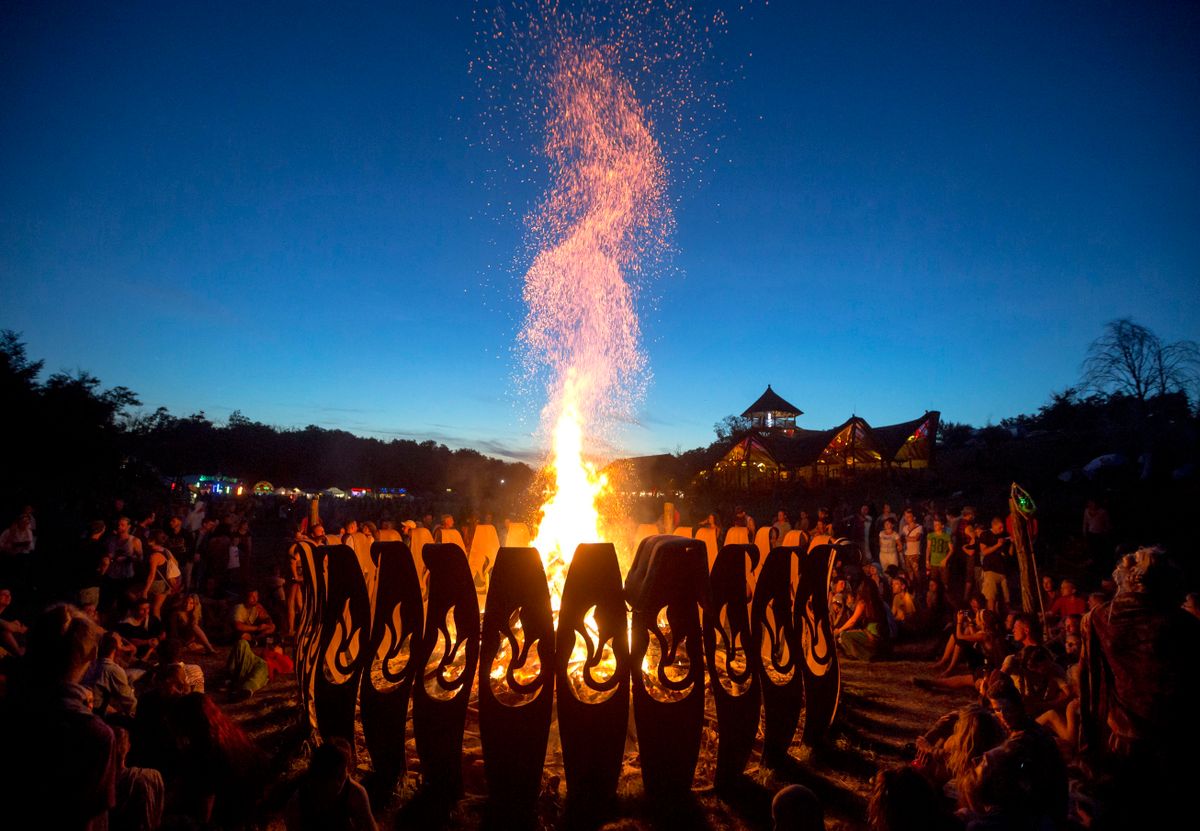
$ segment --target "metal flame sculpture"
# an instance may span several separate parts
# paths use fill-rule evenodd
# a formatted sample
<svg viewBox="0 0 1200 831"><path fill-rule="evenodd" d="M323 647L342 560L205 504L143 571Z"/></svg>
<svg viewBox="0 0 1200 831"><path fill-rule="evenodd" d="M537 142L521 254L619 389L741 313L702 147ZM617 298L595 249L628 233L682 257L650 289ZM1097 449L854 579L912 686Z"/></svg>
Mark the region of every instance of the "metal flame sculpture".
<svg viewBox="0 0 1200 831"><path fill-rule="evenodd" d="M328 546L325 554L327 580L326 595L318 644L319 666L314 678L314 699L316 716L322 739L341 737L353 743L354 735L355 709L361 672L368 656L367 644L370 626L370 602L360 566L354 551L346 545Z"/></svg>
<svg viewBox="0 0 1200 831"><path fill-rule="evenodd" d="M648 792L658 797L682 794L690 789L698 758L704 710L704 658L700 611L708 605L707 555L704 543L681 537L661 535L647 538L640 544L626 583L626 599L632 609L631 650L633 703L643 781Z"/></svg>
<svg viewBox="0 0 1200 831"><path fill-rule="evenodd" d="M479 721L491 810L499 827L525 826L532 821L543 770L551 721L555 673L555 635L548 588L540 556L534 548L501 548L497 555L488 590L480 654Z"/></svg>
<svg viewBox="0 0 1200 831"><path fill-rule="evenodd" d="M429 572L428 603L422 641L416 660L422 668L421 679L414 685L413 702L414 733L424 781L431 790L445 795L456 794L462 789L461 753L467 707L478 664L479 648L479 611L476 593L465 553L457 544L426 544L421 554Z"/></svg>
<svg viewBox="0 0 1200 831"><path fill-rule="evenodd" d="M556 635L557 710L568 795L568 812L585 817L602 815L614 802L622 763L628 720L630 689L630 659L628 637L628 619L616 549L608 543L580 545L575 552L564 585Z"/></svg>
<svg viewBox="0 0 1200 831"><path fill-rule="evenodd" d="M796 590L791 576L804 552L799 547L777 547L769 553L756 582L752 605L752 643L761 659L760 685L763 698L763 760L769 765L776 765L785 759L797 727L804 700L803 673L796 670L802 647L795 623L794 600Z"/></svg>
<svg viewBox="0 0 1200 831"><path fill-rule="evenodd" d="M326 580L325 567L326 547L316 547L306 542L297 542L292 545L291 555L299 554L302 579L302 607L296 625L294 653L294 660L300 703L300 722L306 733L317 730L317 720L314 697L314 685L320 655L318 645L321 624L326 598Z"/></svg>
<svg viewBox="0 0 1200 831"><path fill-rule="evenodd" d="M760 554L754 545L728 545L719 552L710 575L712 602L704 617L704 642L711 690L715 701L719 737L716 772L717 787L730 784L743 773L752 751L758 728L761 698L760 684L761 668L759 651L751 647L753 641L748 601L749 597L746 574L755 570Z"/></svg>
<svg viewBox="0 0 1200 831"><path fill-rule="evenodd" d="M370 552L376 565L377 590L374 614L367 649L368 658L361 684L360 701L361 719L365 740L376 774L389 785L406 772L405 743L396 739L405 735L409 700L418 665L414 660L414 654L422 640L423 610L420 585L411 551L404 542L375 542Z"/></svg>
<svg viewBox="0 0 1200 831"><path fill-rule="evenodd" d="M804 659L802 670L804 679L805 717L802 740L806 745L814 746L824 739L836 716L840 695L840 669L829 615L828 592L835 560L841 547L828 544L816 546L805 555L802 563L795 603L795 615Z"/></svg>

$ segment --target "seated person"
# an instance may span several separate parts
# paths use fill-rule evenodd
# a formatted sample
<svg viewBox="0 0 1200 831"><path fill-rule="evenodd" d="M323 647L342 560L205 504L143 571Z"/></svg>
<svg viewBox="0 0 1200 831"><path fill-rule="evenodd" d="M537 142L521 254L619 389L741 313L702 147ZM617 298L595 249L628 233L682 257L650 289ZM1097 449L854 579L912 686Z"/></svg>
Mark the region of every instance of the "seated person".
<svg viewBox="0 0 1200 831"><path fill-rule="evenodd" d="M343 739L335 738L318 746L313 752L308 770L300 777L301 783L286 807L285 818L288 831L335 828L354 828L363 831L374 831L378 827L372 814L367 794L363 786L349 776L351 757L349 744Z"/></svg>
<svg viewBox="0 0 1200 831"><path fill-rule="evenodd" d="M109 829L155 829L160 827L165 803L165 786L160 772L151 768L127 766L126 761L130 748L129 732L121 727L115 727L113 731L115 736L117 769L116 802L109 815Z"/></svg>
<svg viewBox="0 0 1200 831"><path fill-rule="evenodd" d="M248 589L243 602L236 605L233 611L233 625L241 640L252 642L257 642L275 633L275 626L266 609L259 601L259 592L255 589Z"/></svg>
<svg viewBox="0 0 1200 831"><path fill-rule="evenodd" d="M1060 595L1054 601L1050 608L1046 610L1047 618L1051 620L1061 620L1070 615L1083 615L1087 610L1087 604L1084 598L1077 595L1077 590L1073 581L1065 579L1060 584Z"/></svg>
<svg viewBox="0 0 1200 831"><path fill-rule="evenodd" d="M23 624L9 613L12 601L12 592L8 589L4 588L0 590L0 656L5 652L18 657L24 654L24 641L27 630Z"/></svg>
<svg viewBox="0 0 1200 831"><path fill-rule="evenodd" d="M968 810L968 819L984 827L1009 828L1060 828L1067 818L1068 784L1066 768L1053 737L1027 716L1020 694L1006 677L988 687L986 694L990 706L1008 734L1004 743L984 754L976 767L960 780L962 807Z"/></svg>
<svg viewBox="0 0 1200 831"><path fill-rule="evenodd" d="M116 632L136 648L135 657L140 660L146 660L153 655L163 636L163 628L160 620L151 614L151 602L147 599L139 599L128 616L117 625Z"/></svg>
<svg viewBox="0 0 1200 831"><path fill-rule="evenodd" d="M135 715L137 699L128 675L117 659L120 638L116 633L106 632L100 639L97 659L85 680L85 684L92 689L94 709L97 714L103 716L113 713L123 717L131 718Z"/></svg>
<svg viewBox="0 0 1200 831"><path fill-rule="evenodd" d="M215 654L215 650L201 625L202 607L199 597L194 594L188 594L170 615L171 627L170 635L173 640L178 640L184 648L203 652L208 655Z"/></svg>
<svg viewBox="0 0 1200 831"><path fill-rule="evenodd" d="M199 665L186 663L183 661L184 645L181 641L174 639L169 639L162 644L159 650L161 665L164 669L182 668L183 673L189 692L205 693L205 678L203 670Z"/></svg>
<svg viewBox="0 0 1200 831"><path fill-rule="evenodd" d="M899 574L891 580L892 595L891 610L902 635L913 635L919 630L918 615L918 610L915 597L910 590L906 576Z"/></svg>

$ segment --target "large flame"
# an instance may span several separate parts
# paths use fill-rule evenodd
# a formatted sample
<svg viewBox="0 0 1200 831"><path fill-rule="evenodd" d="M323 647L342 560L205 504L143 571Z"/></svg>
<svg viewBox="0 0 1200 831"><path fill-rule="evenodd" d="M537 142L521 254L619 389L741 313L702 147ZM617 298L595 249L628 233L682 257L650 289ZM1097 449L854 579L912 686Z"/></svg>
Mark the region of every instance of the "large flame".
<svg viewBox="0 0 1200 831"><path fill-rule="evenodd" d="M567 567L577 545L604 539L597 503L606 490L606 479L585 456L585 440L609 435L615 422L628 417L648 378L630 277L641 272L646 253L662 243L671 221L664 198L665 170L661 153L633 89L613 65L615 53L566 39L559 48L549 86L545 150L552 178L548 193L527 223L539 249L525 277L524 297L529 309L520 337L531 369L546 372L548 401L541 415L553 438L546 476L548 491L533 544L541 552L557 608Z"/></svg>

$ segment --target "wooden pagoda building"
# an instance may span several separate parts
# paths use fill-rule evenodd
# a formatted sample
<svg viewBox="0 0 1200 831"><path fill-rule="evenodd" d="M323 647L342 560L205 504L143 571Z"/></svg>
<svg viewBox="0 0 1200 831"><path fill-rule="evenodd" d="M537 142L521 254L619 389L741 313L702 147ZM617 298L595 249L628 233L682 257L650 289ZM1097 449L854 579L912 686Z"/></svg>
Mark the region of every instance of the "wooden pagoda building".
<svg viewBox="0 0 1200 831"><path fill-rule="evenodd" d="M858 472L881 471L897 467L908 469L929 468L934 462L935 439L941 413L927 410L921 417L903 423L874 427L855 414L838 426L827 430L810 430L796 427L795 420L803 412L782 398L768 385L766 391L741 414L748 420L748 428L730 437L726 450L712 468L699 472L699 478L713 480L725 486L748 488L800 481L811 483L853 475Z"/></svg>

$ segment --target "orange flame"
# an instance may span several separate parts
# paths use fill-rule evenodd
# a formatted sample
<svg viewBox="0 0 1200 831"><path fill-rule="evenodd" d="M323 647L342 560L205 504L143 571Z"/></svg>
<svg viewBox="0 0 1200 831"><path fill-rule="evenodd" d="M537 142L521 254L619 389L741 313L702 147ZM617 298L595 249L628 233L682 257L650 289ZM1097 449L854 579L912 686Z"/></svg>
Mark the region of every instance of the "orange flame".
<svg viewBox="0 0 1200 831"><path fill-rule="evenodd" d="M617 420L628 417L648 378L630 277L641 272L645 256L663 241L671 223L665 200L665 170L662 155L631 85L615 70L613 52L567 40L560 45L551 78L545 146L553 181L548 193L528 224L539 251L525 276L524 297L529 309L520 337L530 370L547 370L548 402L542 412L544 425L552 426L552 449L546 473L551 484L533 545L541 552L557 608L566 571L578 543L603 540L597 500L604 494L607 482L585 458L584 437L605 436Z"/></svg>

